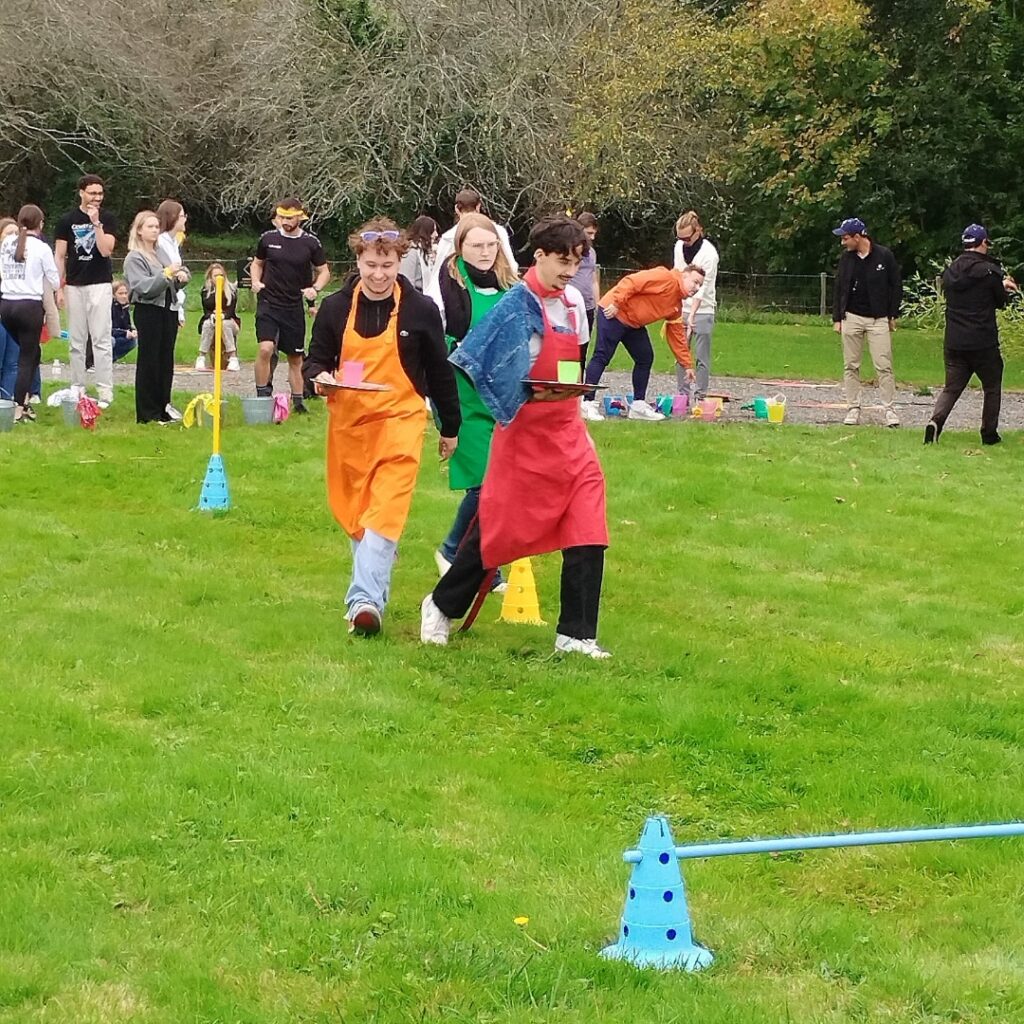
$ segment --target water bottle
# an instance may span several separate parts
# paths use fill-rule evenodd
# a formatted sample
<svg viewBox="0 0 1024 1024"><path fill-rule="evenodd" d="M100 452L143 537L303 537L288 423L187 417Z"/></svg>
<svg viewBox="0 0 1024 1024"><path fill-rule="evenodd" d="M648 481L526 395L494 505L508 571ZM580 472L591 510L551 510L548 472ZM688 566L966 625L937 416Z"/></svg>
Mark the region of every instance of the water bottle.
<svg viewBox="0 0 1024 1024"><path fill-rule="evenodd" d="M61 363L59 359L54 359L51 370L51 375L52 379L58 379L61 374Z"/></svg>

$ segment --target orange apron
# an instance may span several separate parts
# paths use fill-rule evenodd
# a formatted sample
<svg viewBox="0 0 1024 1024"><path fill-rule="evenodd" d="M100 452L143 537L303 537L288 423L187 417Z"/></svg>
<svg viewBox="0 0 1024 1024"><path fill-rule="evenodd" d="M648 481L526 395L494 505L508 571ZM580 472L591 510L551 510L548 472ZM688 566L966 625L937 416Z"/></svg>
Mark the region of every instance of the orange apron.
<svg viewBox="0 0 1024 1024"><path fill-rule="evenodd" d="M394 290L395 305L383 334L365 339L355 331L356 310L362 284L357 283L341 344L339 367L344 359L364 362L364 380L388 385L392 390L384 392L341 391L327 396L329 415L326 454L326 473L329 505L338 523L353 540L361 540L366 528L397 543L406 524L418 472L427 417L425 404L402 367L398 349L397 314L402 293L397 283Z"/></svg>

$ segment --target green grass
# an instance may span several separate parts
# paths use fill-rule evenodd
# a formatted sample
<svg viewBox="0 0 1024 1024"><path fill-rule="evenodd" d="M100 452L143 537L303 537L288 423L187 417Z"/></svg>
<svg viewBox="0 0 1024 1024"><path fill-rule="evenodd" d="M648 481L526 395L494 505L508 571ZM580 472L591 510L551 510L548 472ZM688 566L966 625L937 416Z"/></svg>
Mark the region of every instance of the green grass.
<svg viewBox="0 0 1024 1024"><path fill-rule="evenodd" d="M93 434L44 422L1 435L0 604L6 624L0 767L0 1023L279 1024L295 1022L836 1024L1012 1021L1024 1012L1021 840L696 861L685 868L697 934L719 957L706 976L642 973L595 955L615 933L629 871L620 859L650 811L669 813L679 840L1020 818L1023 763L1020 437L982 451L963 433L925 450L914 432L736 426L598 424L593 431L608 475L611 536L600 633L611 663L551 659L552 628L496 624L494 607L445 651L417 644L418 602L433 580L431 554L457 504L428 454L397 567L385 637L350 641L341 620L348 545L328 515L322 490L323 410L275 429L227 426L224 450L235 508L220 518L195 513L210 435L131 424L131 401L123 394ZM542 611L556 617L558 558L535 559Z"/></svg>

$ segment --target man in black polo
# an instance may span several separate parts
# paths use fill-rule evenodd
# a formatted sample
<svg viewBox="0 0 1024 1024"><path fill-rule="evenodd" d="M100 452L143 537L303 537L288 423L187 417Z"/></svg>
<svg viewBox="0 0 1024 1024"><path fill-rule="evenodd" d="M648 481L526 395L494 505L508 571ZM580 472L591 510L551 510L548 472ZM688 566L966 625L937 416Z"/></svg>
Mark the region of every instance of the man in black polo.
<svg viewBox="0 0 1024 1024"><path fill-rule="evenodd" d="M981 424L981 440L983 444L997 444L1002 440L998 432L1003 364L1000 351L996 310L1005 306L1012 294L1020 292L1016 282L1004 272L998 261L989 254L989 235L983 226L973 223L965 229L961 239L964 251L943 273L942 280L946 301L944 346L945 384L937 399L931 420L925 428L924 443L929 445L937 440L950 413L972 376L976 374L981 382L984 394Z"/></svg>
<svg viewBox="0 0 1024 1024"><path fill-rule="evenodd" d="M899 428L900 422L895 407L896 388L892 365L892 335L898 318L902 294L901 274L892 252L869 238L863 220L848 217L832 234L839 236L844 250L838 265L835 283L833 309L834 330L842 336L844 360L844 381L848 411L843 423L850 426L859 424L861 415L861 395L860 366L865 340L876 371L884 409L884 420L887 427Z"/></svg>
<svg viewBox="0 0 1024 1024"><path fill-rule="evenodd" d="M257 297L255 326L259 346L254 370L257 396L270 396L272 392L272 360L277 352L287 355L293 411L304 414L302 365L305 352L305 302L312 304L329 281L330 273L324 249L316 236L303 230L301 225L307 218L300 201L293 196L278 202L273 220L275 227L261 236L251 268L252 290Z"/></svg>

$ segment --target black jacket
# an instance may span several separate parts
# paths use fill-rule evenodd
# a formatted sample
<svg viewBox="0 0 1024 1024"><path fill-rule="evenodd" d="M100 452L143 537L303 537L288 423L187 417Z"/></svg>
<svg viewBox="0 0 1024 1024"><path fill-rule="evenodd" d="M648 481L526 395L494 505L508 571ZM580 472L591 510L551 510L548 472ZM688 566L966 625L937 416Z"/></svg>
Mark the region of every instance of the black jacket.
<svg viewBox="0 0 1024 1024"><path fill-rule="evenodd" d="M215 315L216 307L216 294L215 289L202 288L201 295L203 314L198 324L198 333L202 334L203 324L211 317ZM222 308L222 314L225 320L234 320L240 327L241 323L237 310L238 288L232 289L230 301L224 301Z"/></svg>
<svg viewBox="0 0 1024 1024"><path fill-rule="evenodd" d="M953 350L978 350L999 345L996 310L1006 305L1009 297L1003 285L1004 270L994 258L976 251L966 251L955 259L941 276L946 299L944 347Z"/></svg>
<svg viewBox="0 0 1024 1024"><path fill-rule="evenodd" d="M457 436L461 423L461 412L453 366L447 360L448 353L439 311L432 300L423 295L404 277L400 276L401 296L397 315L398 351L402 368L418 393L431 399L440 420L442 437ZM342 338L359 274L352 274L340 289L322 300L313 324L309 353L304 365L304 375L308 381L324 370L333 373L339 366Z"/></svg>
<svg viewBox="0 0 1024 1024"><path fill-rule="evenodd" d="M864 261L865 276L869 300L876 317L895 319L899 318L902 295L902 284L900 268L890 250L872 241L869 254ZM856 262L862 258L855 252L843 252L837 268L833 302L833 323L839 323L845 318L850 291L853 282Z"/></svg>

